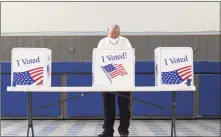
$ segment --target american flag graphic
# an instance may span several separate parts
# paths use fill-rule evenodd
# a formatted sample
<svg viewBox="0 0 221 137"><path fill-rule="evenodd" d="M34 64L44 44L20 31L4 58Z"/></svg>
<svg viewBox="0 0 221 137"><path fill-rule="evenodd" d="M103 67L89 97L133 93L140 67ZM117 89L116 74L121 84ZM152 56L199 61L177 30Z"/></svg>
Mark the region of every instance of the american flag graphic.
<svg viewBox="0 0 221 137"><path fill-rule="evenodd" d="M192 74L192 66L187 66L180 68L176 70L167 72L162 72L162 83L165 84L179 84L184 82L187 82L187 80L191 80ZM184 83L186 84L188 83Z"/></svg>
<svg viewBox="0 0 221 137"><path fill-rule="evenodd" d="M38 85L42 85L43 83L43 67L37 67L39 68L35 68L28 71L22 72L14 72L13 75L13 86L20 85L33 85L31 84Z"/></svg>
<svg viewBox="0 0 221 137"><path fill-rule="evenodd" d="M102 68L104 72L107 76L111 83L112 83L112 80L110 80L118 76L123 76L128 74L123 65L121 64L107 64L109 65L101 66L101 68Z"/></svg>

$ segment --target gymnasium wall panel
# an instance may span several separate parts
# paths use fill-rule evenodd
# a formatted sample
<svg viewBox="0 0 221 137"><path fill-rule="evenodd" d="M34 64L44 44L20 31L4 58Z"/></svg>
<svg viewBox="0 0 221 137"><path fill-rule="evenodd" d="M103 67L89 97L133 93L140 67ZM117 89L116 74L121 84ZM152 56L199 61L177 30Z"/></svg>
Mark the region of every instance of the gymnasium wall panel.
<svg viewBox="0 0 221 137"><path fill-rule="evenodd" d="M145 100L155 104L160 105L171 108L172 104L172 93L170 92L145 92L137 93L139 92L134 92L134 98L142 100ZM179 116L187 116L192 117L193 115L193 97L194 97L192 92L176 92L177 94L177 110L176 115ZM171 111L165 110L160 109L150 105L142 104L144 103L136 102L134 99L133 108L133 112L134 116L169 116L172 114ZM154 75L152 74L136 74L136 86L154 86Z"/></svg>
<svg viewBox="0 0 221 137"><path fill-rule="evenodd" d="M23 116L27 116L27 93L21 92L7 92L7 86L10 86L11 84L11 76L6 74L2 74L1 79L1 116L14 116L18 117Z"/></svg>
<svg viewBox="0 0 221 137"><path fill-rule="evenodd" d="M83 54L82 56L83 50L82 46L83 42L83 38L82 36L70 37L72 36L63 37L65 36L59 38L61 39L60 43L61 41L61 46L60 50L61 54L61 61L83 61Z"/></svg>
<svg viewBox="0 0 221 137"><path fill-rule="evenodd" d="M133 95L134 98L141 100L147 101L155 104L162 105L166 107L170 107L171 105L170 101L171 99L171 94L168 92L159 93L149 92L134 92ZM167 115L167 116L171 114L171 112L160 109L153 106L144 104L133 100L133 114L135 117L138 116L149 116L153 115L157 116L158 115L163 116ZM138 86L151 86L155 85L154 80L154 75L152 74L137 74L135 78L136 81L135 85Z"/></svg>
<svg viewBox="0 0 221 137"><path fill-rule="evenodd" d="M52 59L53 61L60 60L61 60L61 41L60 36L53 36L55 37L50 36L48 37L46 37L45 44L45 48L48 48L52 50Z"/></svg>
<svg viewBox="0 0 221 137"><path fill-rule="evenodd" d="M1 91L1 99L2 97L1 104L2 109L1 114L3 116L14 116L18 117L23 116L27 116L27 112L28 108L27 109L28 101L27 103L28 94L25 92L7 92L7 86L10 86L11 80L11 76L8 74L3 74L1 77L1 86L2 84ZM44 93L33 93L33 108L35 108L48 104L52 102L55 102L60 100L60 93L53 93L48 92ZM33 116L40 116L47 117L56 116L56 117L60 116L60 105L58 104L53 106L39 110L33 112ZM53 75L52 78L52 85L55 86L60 86L60 76L58 75Z"/></svg>
<svg viewBox="0 0 221 137"><path fill-rule="evenodd" d="M0 52L1 53L0 56L0 61L9 61L11 58L11 53L12 47L10 45L10 39L12 39L12 37L1 37Z"/></svg>
<svg viewBox="0 0 221 137"><path fill-rule="evenodd" d="M83 42L82 47L83 51L82 52L82 60L85 61L90 60L91 59L92 61L92 54L93 53L89 52L93 50L93 47L96 47L96 43L97 45L100 39L98 38L97 38L95 43L95 45L94 45L92 45L90 44L91 38L92 37L86 36L84 38L83 36L83 40L82 44Z"/></svg>
<svg viewBox="0 0 221 137"><path fill-rule="evenodd" d="M198 51L200 51L199 58L196 59L201 61L204 60L211 60L214 58L212 57L214 53L213 52L213 42L212 44L213 40L212 42L213 39L212 38L214 37L210 36L200 36L199 39L199 46Z"/></svg>
<svg viewBox="0 0 221 137"><path fill-rule="evenodd" d="M33 108L37 108L41 106L43 106L49 104L53 102L57 102L58 101L61 99L61 93L57 93L53 92L54 93L47 92L43 93L37 92L32 94L33 98L32 104ZM61 110L60 103L53 105L46 108L43 108L39 110L33 111L33 116L44 117L59 117L61 114ZM61 80L60 75L52 75L52 86L58 87L61 86Z"/></svg>
<svg viewBox="0 0 221 137"><path fill-rule="evenodd" d="M209 66L210 66L209 70L210 68L210 73L221 73L221 62L217 61L213 61L212 63L211 61Z"/></svg>
<svg viewBox="0 0 221 137"><path fill-rule="evenodd" d="M221 47L220 36L214 36L214 49L213 47L214 53L213 51L214 59L213 60L217 61L221 61Z"/></svg>
<svg viewBox="0 0 221 137"><path fill-rule="evenodd" d="M204 48L203 46L204 50L207 50L207 56L205 55L203 56L207 58L203 59L203 58L200 60L206 60L204 59L208 60L212 61L210 60L215 61L216 60L215 57L217 53L218 52L214 52L215 49L217 49L215 44L216 40L215 41L215 36L211 35L210 36L206 36L205 40L206 38L206 45ZM202 48L201 46L200 49L202 49Z"/></svg>
<svg viewBox="0 0 221 137"><path fill-rule="evenodd" d="M132 43L133 48L135 48L135 52L136 60L139 60L144 61L145 59L152 60L153 60L154 56L153 55L154 50L152 45L149 43L151 39L152 38L148 38L147 36L137 36L132 40L131 41L131 45ZM129 38L130 41L131 38Z"/></svg>
<svg viewBox="0 0 221 137"><path fill-rule="evenodd" d="M21 42L21 47L39 47L39 41L38 37L32 36L23 36L25 37L21 37L19 38L23 41L21 41L22 43Z"/></svg>
<svg viewBox="0 0 221 137"><path fill-rule="evenodd" d="M82 39L86 41L83 41L82 49L83 49L82 55L81 55L83 59L83 61L92 61L92 53L93 49L97 47L100 40L106 36L90 36L87 38Z"/></svg>
<svg viewBox="0 0 221 137"><path fill-rule="evenodd" d="M2 44L0 48L0 61L10 61L11 55L11 49L15 47L36 47L47 48L52 49L52 57L53 61L63 61L88 62L92 61L92 54L93 48L96 48L98 43L101 39L105 37L105 35L98 36L2 36ZM219 35L161 35L125 35L130 41L136 52L136 61L154 61L154 49L158 47L175 47L188 46L193 48L194 52L194 61L220 61L220 40Z"/></svg>
<svg viewBox="0 0 221 137"><path fill-rule="evenodd" d="M79 98L73 99L71 100L66 102L67 108L67 117L84 117L103 116L103 114L102 97L100 93L92 93ZM92 86L92 75L90 74L74 74L70 75L67 75L67 86ZM69 92L68 94L67 92L67 98L71 98L70 97L79 95L84 92L75 93L73 92Z"/></svg>
<svg viewBox="0 0 221 137"><path fill-rule="evenodd" d="M220 85L221 81L221 74L212 74L214 75L208 74L203 74L201 75L200 75L199 98L199 115L202 116L210 116L221 115L221 109L220 111L221 106L220 105L221 101L220 96L221 98L221 89Z"/></svg>
<svg viewBox="0 0 221 137"><path fill-rule="evenodd" d="M220 115L220 85L221 81L220 68L221 64L217 60L216 62L206 61L202 61L198 62L194 62L194 71L199 77L199 87L199 95L198 99L199 109L199 114L205 117L210 116L214 116ZM92 84L91 65L93 64L90 62L53 62L52 67L52 74L53 72L52 81L52 85L56 86L60 86L61 83L65 83L69 86L91 86ZM6 91L6 87L10 85L10 68L11 66L9 62L2 62L1 65L1 82L2 112L2 116L14 116L12 117L27 116L27 94L20 92L15 92L11 93ZM65 108L67 112L65 116L68 117L94 117L103 116L103 106L101 93L92 93L81 98L68 101ZM143 61L139 62L136 62L136 86L154 85L154 62L150 61L148 62ZM195 104L197 104L192 100L196 99L191 92L177 92L177 116L185 116L192 117ZM149 92L151 93L134 92L133 94L135 98L152 102L153 103L169 107L171 107L171 95L173 95L169 92L159 93ZM133 112L134 116L170 116L172 112L162 110L151 106L142 104L138 102L133 101ZM60 93L33 93L33 107L38 107L42 105L60 100ZM46 117L51 116L55 117L60 116L60 104L54 106L34 112L34 116ZM64 74L68 76L66 78L67 82L61 82L61 79L59 75L64 75ZM75 93L67 93L67 98L75 95L79 95L82 93ZM116 103L117 116L119 114L118 107Z"/></svg>

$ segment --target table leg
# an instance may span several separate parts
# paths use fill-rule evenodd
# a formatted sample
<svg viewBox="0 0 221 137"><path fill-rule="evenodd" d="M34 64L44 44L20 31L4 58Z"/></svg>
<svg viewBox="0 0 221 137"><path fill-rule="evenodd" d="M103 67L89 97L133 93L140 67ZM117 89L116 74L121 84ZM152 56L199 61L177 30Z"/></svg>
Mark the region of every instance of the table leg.
<svg viewBox="0 0 221 137"><path fill-rule="evenodd" d="M32 137L34 137L33 120L32 122L32 93L30 92L28 92L28 124L27 137L29 137L29 131L31 127Z"/></svg>
<svg viewBox="0 0 221 137"><path fill-rule="evenodd" d="M171 131L171 137L175 136L176 137L176 122L175 124L176 118L176 92L172 92L172 116Z"/></svg>

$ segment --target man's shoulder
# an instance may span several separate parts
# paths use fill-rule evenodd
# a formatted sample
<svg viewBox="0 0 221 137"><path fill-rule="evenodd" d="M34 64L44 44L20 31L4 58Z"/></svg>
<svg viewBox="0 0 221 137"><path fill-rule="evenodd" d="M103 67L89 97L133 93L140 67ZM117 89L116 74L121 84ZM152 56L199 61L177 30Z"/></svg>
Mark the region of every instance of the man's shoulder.
<svg viewBox="0 0 221 137"><path fill-rule="evenodd" d="M126 37L120 36L119 39L121 41L128 43L129 41Z"/></svg>
<svg viewBox="0 0 221 137"><path fill-rule="evenodd" d="M100 42L107 40L107 37L105 37L101 39Z"/></svg>
<svg viewBox="0 0 221 137"><path fill-rule="evenodd" d="M97 49L98 48L104 47L103 46L103 44L105 44L107 40L107 37L105 37L103 38L99 41Z"/></svg>
<svg viewBox="0 0 221 137"><path fill-rule="evenodd" d="M126 37L120 36L118 37L122 40L128 40Z"/></svg>

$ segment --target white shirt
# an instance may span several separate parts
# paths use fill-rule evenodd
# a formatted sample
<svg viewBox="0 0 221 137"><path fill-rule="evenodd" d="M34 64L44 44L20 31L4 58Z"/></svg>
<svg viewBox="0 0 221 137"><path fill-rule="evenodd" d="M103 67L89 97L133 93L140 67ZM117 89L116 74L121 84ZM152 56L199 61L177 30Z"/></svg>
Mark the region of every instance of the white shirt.
<svg viewBox="0 0 221 137"><path fill-rule="evenodd" d="M120 36L118 38L114 39L107 37L104 38L100 40L99 44L98 42L98 47L96 48L109 49L125 49L132 48L132 47L128 39L124 37Z"/></svg>

